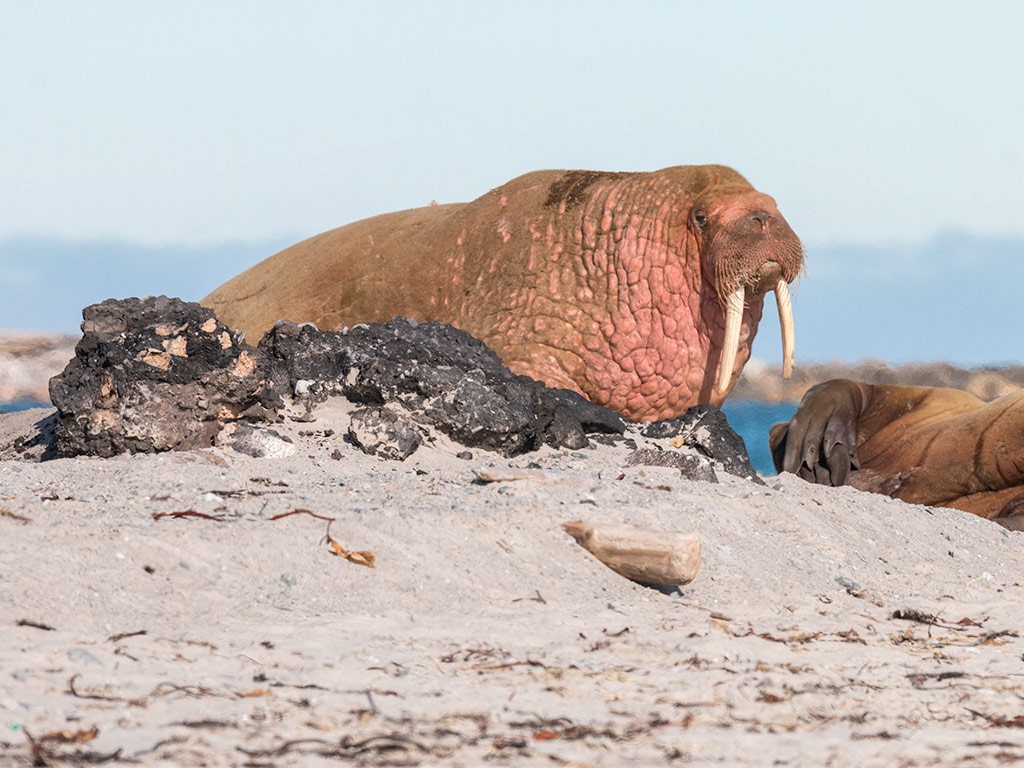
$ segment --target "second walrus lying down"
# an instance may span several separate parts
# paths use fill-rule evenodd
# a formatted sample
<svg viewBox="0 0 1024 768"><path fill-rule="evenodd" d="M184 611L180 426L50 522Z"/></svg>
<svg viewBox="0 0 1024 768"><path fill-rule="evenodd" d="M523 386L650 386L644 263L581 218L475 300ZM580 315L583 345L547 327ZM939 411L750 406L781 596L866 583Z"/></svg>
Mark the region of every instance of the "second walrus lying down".
<svg viewBox="0 0 1024 768"><path fill-rule="evenodd" d="M776 293L783 337L784 373L792 369L794 332L788 285L801 273L803 248L771 197L755 190L740 174L722 165L673 167L650 173L611 173L584 171L540 171L521 176L469 203L431 206L378 216L332 230L287 248L223 284L202 300L226 325L244 331L253 343L281 318L332 329L401 316L447 322L485 341L513 372L528 375L550 386L572 389L633 419L650 420L672 417L699 403L722 404L749 356L767 291Z"/></svg>
<svg viewBox="0 0 1024 768"><path fill-rule="evenodd" d="M1011 529L1024 530L1024 389L987 403L964 391L946 388L871 384L837 378L809 389L791 421L771 427L770 444L776 469L793 473L809 481L834 486L848 484L858 489L888 495L908 502L960 509L998 522Z"/></svg>

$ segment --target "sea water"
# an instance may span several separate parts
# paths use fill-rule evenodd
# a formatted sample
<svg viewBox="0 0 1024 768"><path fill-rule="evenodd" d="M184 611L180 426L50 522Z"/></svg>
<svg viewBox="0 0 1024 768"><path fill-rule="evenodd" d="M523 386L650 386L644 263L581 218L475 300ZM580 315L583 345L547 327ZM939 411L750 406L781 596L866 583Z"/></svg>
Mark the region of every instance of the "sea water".
<svg viewBox="0 0 1024 768"><path fill-rule="evenodd" d="M725 403L723 410L731 426L740 436L745 443L753 468L763 475L776 475L768 445L768 430L774 423L788 421L796 411L796 403L770 403L754 400L730 400ZM27 399L13 401L0 404L0 413L21 410L36 407L48 407L48 403L42 403Z"/></svg>
<svg viewBox="0 0 1024 768"><path fill-rule="evenodd" d="M727 400L721 408L729 423L744 441L752 465L756 471L765 476L777 474L773 465L768 440L770 427L775 423L790 421L797 408L797 403L771 403L754 400Z"/></svg>
<svg viewBox="0 0 1024 768"><path fill-rule="evenodd" d="M17 411L40 407L50 407L50 404L37 401L33 399L23 398L5 402L0 401L0 413L12 412Z"/></svg>

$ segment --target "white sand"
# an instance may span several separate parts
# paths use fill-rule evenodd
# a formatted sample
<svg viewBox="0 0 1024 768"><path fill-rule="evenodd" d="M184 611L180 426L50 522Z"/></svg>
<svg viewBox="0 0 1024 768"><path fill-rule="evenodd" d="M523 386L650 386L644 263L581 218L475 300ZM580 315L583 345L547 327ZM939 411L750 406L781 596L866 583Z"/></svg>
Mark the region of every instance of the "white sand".
<svg viewBox="0 0 1024 768"><path fill-rule="evenodd" d="M465 461L443 440L399 464L370 458L343 441L347 410L337 403L320 411L318 422L283 424L299 449L290 459L256 459L224 449L153 456L0 463L0 765L31 765L30 732L48 765L79 765L108 756L145 765L222 766L419 765L701 765L914 766L999 765L1024 757L1024 535L954 510L924 508L847 489L816 488L789 476L770 478L768 488L721 473L718 486L682 480L675 469L624 466L627 447L553 451L507 460L477 451ZM634 584L603 567L561 530L561 522L580 518L699 533L705 558L696 581L671 595ZM376 553L376 569L334 557L322 541L327 523L307 515L269 519L297 508L334 518L330 533L345 547ZM485 485L473 482L473 467L531 464L544 471L531 479ZM45 412L0 416L0 451ZM937 625L891 618L900 609L936 617ZM224 519L152 517L187 510Z"/></svg>

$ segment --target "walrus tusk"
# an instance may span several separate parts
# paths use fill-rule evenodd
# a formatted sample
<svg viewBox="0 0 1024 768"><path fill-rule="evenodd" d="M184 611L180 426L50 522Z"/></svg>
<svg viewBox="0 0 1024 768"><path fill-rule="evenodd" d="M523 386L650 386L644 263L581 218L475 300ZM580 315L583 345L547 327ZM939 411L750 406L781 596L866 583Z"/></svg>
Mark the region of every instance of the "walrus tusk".
<svg viewBox="0 0 1024 768"><path fill-rule="evenodd" d="M791 298L787 283L784 278L779 278L775 287L776 300L781 330L783 359L783 378L787 379L791 378L794 365L794 341L795 337Z"/></svg>
<svg viewBox="0 0 1024 768"><path fill-rule="evenodd" d="M731 381L739 344L739 340L745 297L745 288L741 287L726 297L725 335L719 373L718 392L724 394L728 388Z"/></svg>

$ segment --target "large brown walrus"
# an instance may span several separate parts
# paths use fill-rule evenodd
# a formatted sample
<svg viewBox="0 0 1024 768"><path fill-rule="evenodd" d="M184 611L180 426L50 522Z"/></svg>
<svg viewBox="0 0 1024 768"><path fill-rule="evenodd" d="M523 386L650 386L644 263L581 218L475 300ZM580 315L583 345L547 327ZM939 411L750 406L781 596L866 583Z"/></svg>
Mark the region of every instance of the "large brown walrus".
<svg viewBox="0 0 1024 768"><path fill-rule="evenodd" d="M957 389L869 384L847 380L831 380L808 390L790 423L775 425L769 433L775 467L821 484L837 486L844 484L916 503L957 508L1001 523L1010 528L1024 530L1024 389L988 403Z"/></svg>
<svg viewBox="0 0 1024 768"><path fill-rule="evenodd" d="M785 369L792 368L793 326L788 287L803 267L803 248L771 197L758 192L732 168L713 166L674 167L650 173L610 173L583 171L540 171L521 176L469 203L438 205L383 215L344 226L294 245L233 278L202 300L221 320L255 340L282 318L333 329L400 316L448 322L486 342L510 369L556 387L572 389L633 419L650 420L675 416L696 403L722 403L747 360L768 290L776 293L782 329Z"/></svg>

